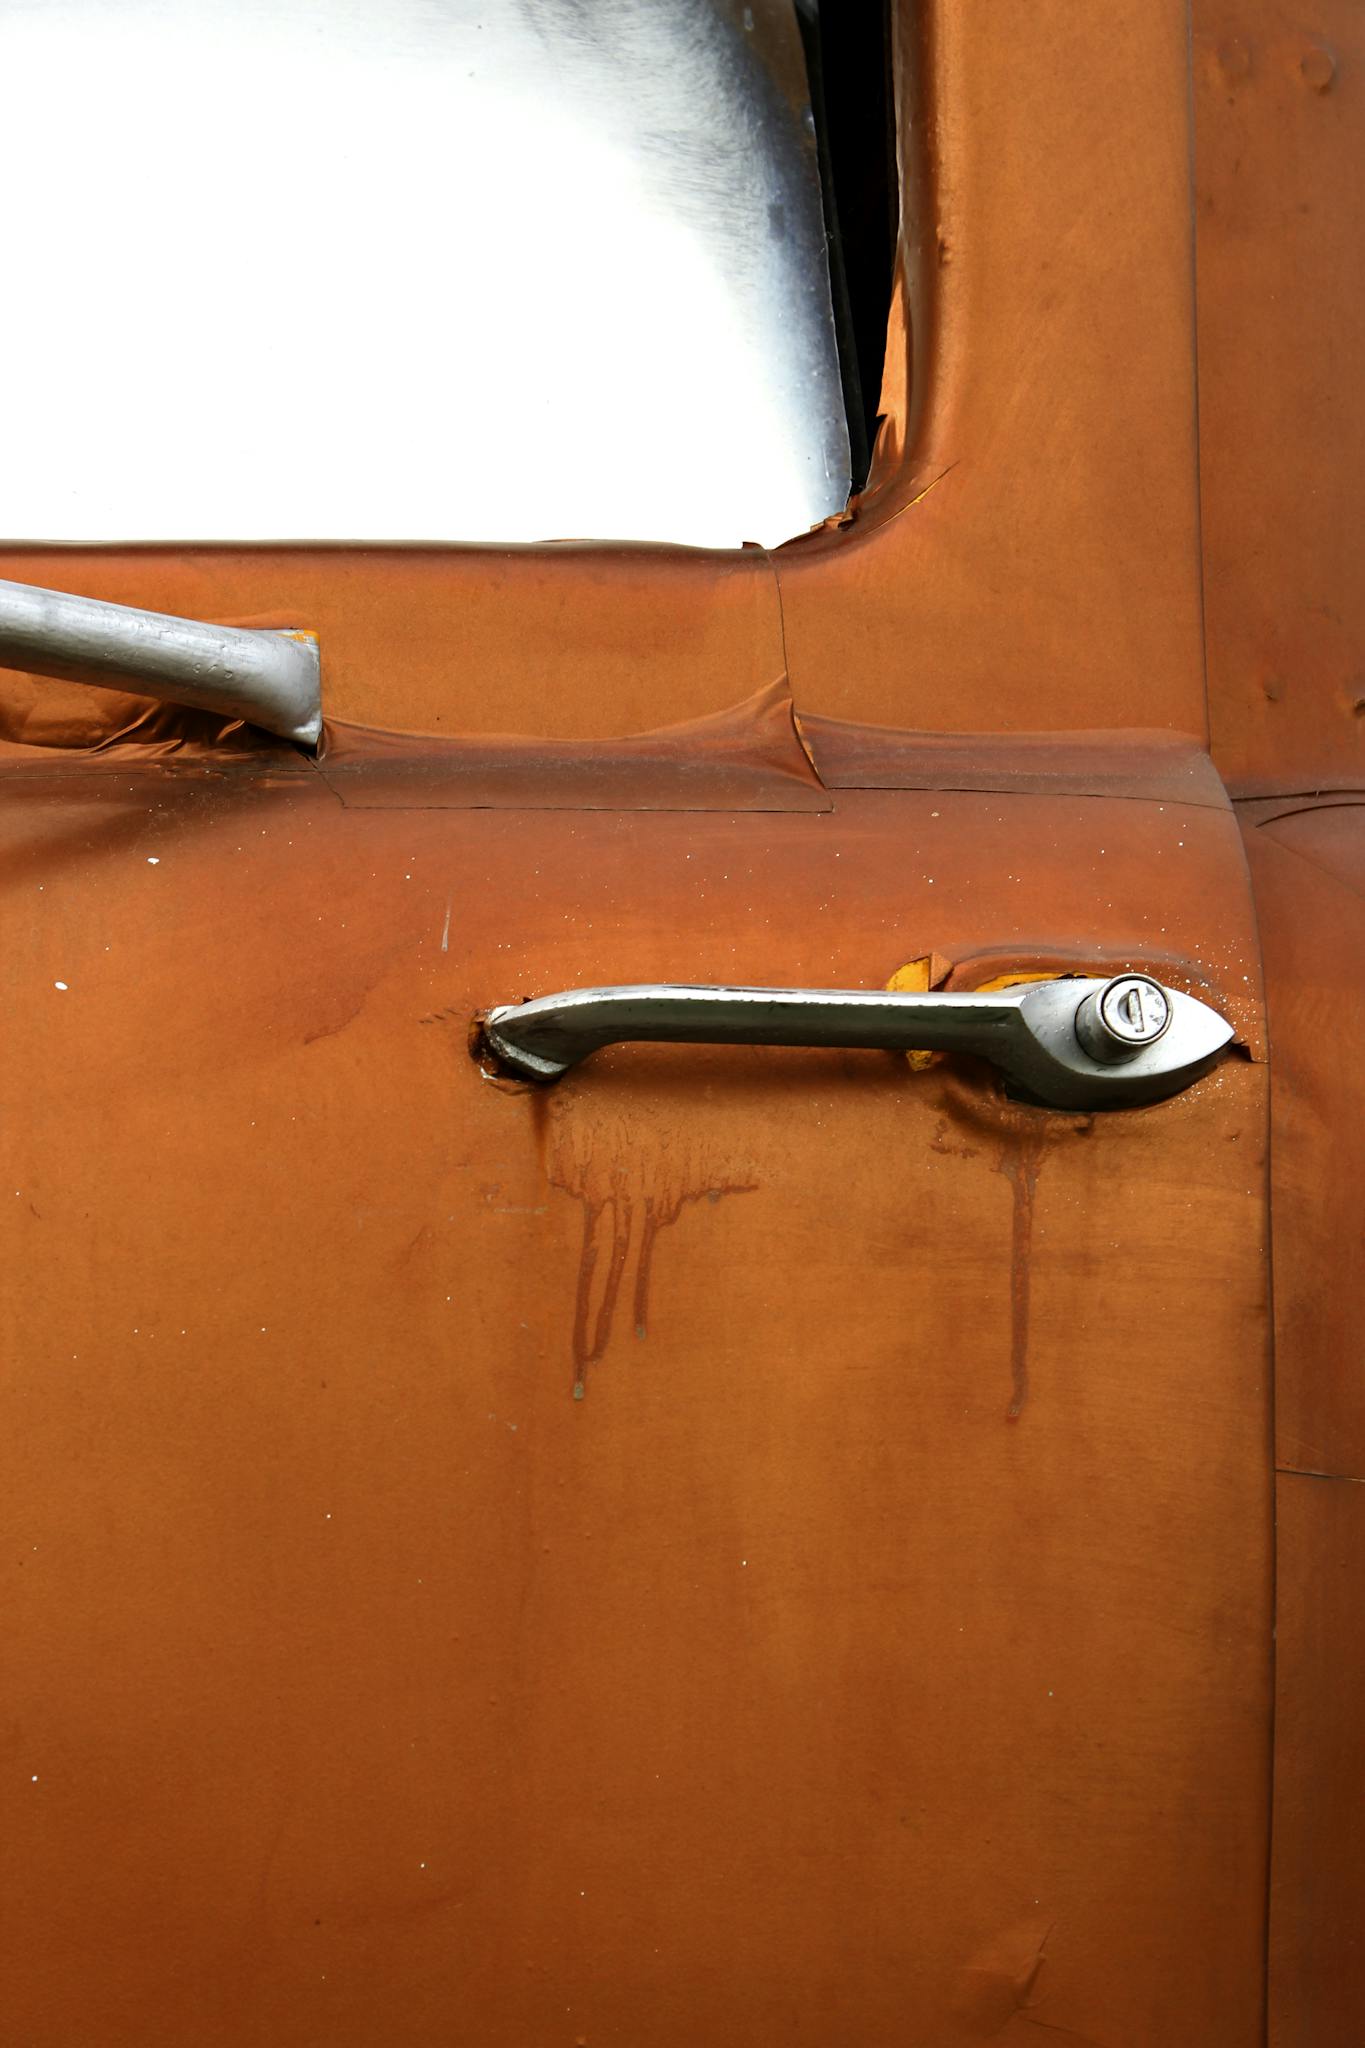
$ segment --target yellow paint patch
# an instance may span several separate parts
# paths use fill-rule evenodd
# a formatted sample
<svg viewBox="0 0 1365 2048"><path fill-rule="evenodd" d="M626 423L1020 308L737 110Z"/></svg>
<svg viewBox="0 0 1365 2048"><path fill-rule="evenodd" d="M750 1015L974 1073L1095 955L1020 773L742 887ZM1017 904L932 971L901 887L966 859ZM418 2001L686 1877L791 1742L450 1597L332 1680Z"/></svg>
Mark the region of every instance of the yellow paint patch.
<svg viewBox="0 0 1365 2048"><path fill-rule="evenodd" d="M953 971L953 963L932 952L906 963L891 976L886 985L887 991L895 993L924 993L943 986ZM1019 971L997 976L975 985L975 992L992 992L1028 983L1062 979L1086 970L1070 968L1063 970L1039 970ZM904 1056L912 1071L924 1071L944 1058L943 1053L927 1051L910 1051Z"/></svg>
<svg viewBox="0 0 1365 2048"><path fill-rule="evenodd" d="M910 961L895 971L886 984L887 991L895 993L924 993L942 985L952 971L952 962L932 953ZM911 1071L922 1071L936 1063L943 1055L927 1051L910 1051L905 1056Z"/></svg>

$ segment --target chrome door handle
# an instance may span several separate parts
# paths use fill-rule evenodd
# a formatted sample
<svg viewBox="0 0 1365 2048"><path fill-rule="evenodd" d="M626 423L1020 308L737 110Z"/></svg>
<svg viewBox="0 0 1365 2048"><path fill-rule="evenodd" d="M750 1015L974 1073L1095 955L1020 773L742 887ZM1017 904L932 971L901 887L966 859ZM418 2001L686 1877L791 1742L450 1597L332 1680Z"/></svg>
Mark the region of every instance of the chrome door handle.
<svg viewBox="0 0 1365 2048"><path fill-rule="evenodd" d="M1073 1109L1119 1107L1162 1099L1182 1089L1208 1070L1233 1037L1232 1026L1204 1003L1137 973L1103 980L1082 977L1033 982L990 993L914 993L654 984L580 989L493 1009L482 1020L483 1043L507 1068L526 1078L552 1082L596 1049L624 1041L966 1052L992 1061L1018 1090L1044 1106Z"/></svg>

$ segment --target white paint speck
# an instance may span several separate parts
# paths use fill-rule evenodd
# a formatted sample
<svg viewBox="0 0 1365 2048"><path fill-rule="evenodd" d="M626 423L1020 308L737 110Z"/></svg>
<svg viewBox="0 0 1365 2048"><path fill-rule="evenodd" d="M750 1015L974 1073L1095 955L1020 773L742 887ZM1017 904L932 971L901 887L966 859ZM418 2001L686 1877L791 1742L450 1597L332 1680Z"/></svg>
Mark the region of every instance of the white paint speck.
<svg viewBox="0 0 1365 2048"><path fill-rule="evenodd" d="M149 856L147 859L147 864L154 865L160 864L159 857Z"/></svg>
<svg viewBox="0 0 1365 2048"><path fill-rule="evenodd" d="M55 989L62 992L67 992L68 988L68 984L58 979L54 984Z"/></svg>

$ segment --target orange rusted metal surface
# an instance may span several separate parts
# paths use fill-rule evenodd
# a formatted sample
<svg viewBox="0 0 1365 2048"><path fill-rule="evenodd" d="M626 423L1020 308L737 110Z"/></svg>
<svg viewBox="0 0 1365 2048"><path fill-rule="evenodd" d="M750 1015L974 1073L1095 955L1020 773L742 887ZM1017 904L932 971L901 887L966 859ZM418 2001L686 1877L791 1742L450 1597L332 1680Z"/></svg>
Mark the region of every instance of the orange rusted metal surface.
<svg viewBox="0 0 1365 2048"><path fill-rule="evenodd" d="M326 705L329 717L376 727L444 733L536 733L562 737L613 737L727 710L784 673L781 621L773 574L761 550L722 554L699 550L559 544L543 547L416 549L382 548L20 549L0 555L0 574L157 609L252 625L309 624L324 645ZM101 739L128 721L132 700L112 701L102 718L88 691L8 684L5 735L24 738L40 720L45 738Z"/></svg>
<svg viewBox="0 0 1365 2048"><path fill-rule="evenodd" d="M26 1539L11 1594L9 1702L22 1738L0 1841L21 1970L0 1991L12 2038L357 2040L777 2040L817 2012L830 2039L974 2041L1018 2015L1097 2038L1249 2040L1261 1999L1270 1592L1261 1063L1245 1056L1155 1110L1086 1119L1005 1104L986 1073L883 1056L621 1049L549 1093L485 1081L464 1045L471 1011L524 990L654 976L871 983L929 946L984 980L1002 943L1040 964L1144 959L1211 996L1259 1054L1255 939L1231 814L1194 803L1023 792L838 791L825 815L351 807L283 747L252 761L12 763L5 771L5 952L17 1005L7 1080L10 1514Z"/></svg>
<svg viewBox="0 0 1365 2048"><path fill-rule="evenodd" d="M1311 795L1365 787L1365 583L1359 571L1357 484L1365 456L1365 184L1365 16L1338 0L1303 9L1272 1L1196 0L1194 56L1202 498L1210 713L1215 755L1234 790L1262 800L1241 805L1265 951L1274 1076L1273 1188L1278 1492L1276 1718L1269 2031L1274 2048L1333 2048L1365 2038L1365 1867L1353 1818L1365 1761L1365 1687L1357 1647L1362 1561L1356 1497L1365 1473L1365 1419L1357 1367L1365 1296L1358 1208L1362 1166L1359 1038L1364 950L1365 810Z"/></svg>
<svg viewBox="0 0 1365 2048"><path fill-rule="evenodd" d="M1365 770L1365 582L1359 568L1359 481L1365 459L1365 212L1365 15L1349 0L1321 0L1307 9L1277 0L1197 0L1195 45L1201 454L1210 703L1215 753L1231 783L1250 792L1361 785Z"/></svg>
<svg viewBox="0 0 1365 2048"><path fill-rule="evenodd" d="M1358 15L1335 0L1309 24L1267 0L1232 9L1168 0L896 8L904 222L877 464L852 517L770 554L576 544L515 548L7 548L0 574L176 613L319 633L330 730L322 758L129 695L0 674L0 936L11 991L0 1212L8 1535L0 2039L51 2043L765 2043L807 2030L850 2048L1036 2039L1251 2048L1336 2048L1365 2032L1352 1803L1358 1747L1359 1253L1340 1206L1360 1178L1345 1018L1358 1006L1359 808L1303 807L1294 793L1358 783L1350 457L1359 420ZM877 988L916 961L957 990L1021 974L1145 967L1233 1020L1237 1049L1184 1096L1093 1118L1010 1103L984 1065L861 1053L619 1047L545 1090L482 1071L470 1023L488 1005L584 984L663 980ZM1273 1191L1277 1373L1272 1436L1269 1219Z"/></svg>
<svg viewBox="0 0 1365 2048"><path fill-rule="evenodd" d="M1365 805L1334 798L1312 807L1279 799L1241 806L1265 955L1275 1057L1275 1221L1277 1344L1276 1451L1280 1465L1365 1479L1365 1391L1357 1368L1359 1335L1365 1313L1365 1244L1350 1220L1360 1197L1362 1135L1365 1131L1365 1076L1349 1050L1365 969Z"/></svg>
<svg viewBox="0 0 1365 2048"><path fill-rule="evenodd" d="M775 681L743 704L705 718L614 741L503 738L438 740L333 724L328 726L320 765L323 778L343 802L365 805L512 808L816 812L832 810L832 799L801 738L785 683Z"/></svg>
<svg viewBox="0 0 1365 2048"><path fill-rule="evenodd" d="M1274 1884L1270 1930L1270 2040L1276 2048L1354 2048L1361 2038L1365 1975L1362 1965L1362 1878L1358 1831L1348 1821L1365 1795L1365 1749L1361 1737L1361 1702L1365 1695L1365 1640L1359 1626L1359 1591L1365 1571L1365 1486L1284 1470L1277 1476L1276 1701Z"/></svg>
<svg viewBox="0 0 1365 2048"><path fill-rule="evenodd" d="M1354 1044L1365 965L1365 805L1337 797L1267 800L1241 805L1265 958L1274 1069L1273 1109L1277 1514L1276 1744L1270 1944L1271 1964L1270 2038L1275 2048L1341 2048L1365 2035L1365 1866L1352 1818L1365 1769L1359 1620L1365 1480L1365 1400L1359 1374L1360 1332L1365 1316L1365 1262L1358 1216L1365 1155L1365 1092Z"/></svg>
<svg viewBox="0 0 1365 2048"><path fill-rule="evenodd" d="M889 465L852 528L797 542L775 554L793 691L802 709L883 723L968 731L1149 725L1205 733L1196 476L1186 8L1160 0L1121 0L1098 11L1066 0L1038 5L900 8L904 166L923 186L903 254L912 397L889 379L882 406L893 415Z"/></svg>

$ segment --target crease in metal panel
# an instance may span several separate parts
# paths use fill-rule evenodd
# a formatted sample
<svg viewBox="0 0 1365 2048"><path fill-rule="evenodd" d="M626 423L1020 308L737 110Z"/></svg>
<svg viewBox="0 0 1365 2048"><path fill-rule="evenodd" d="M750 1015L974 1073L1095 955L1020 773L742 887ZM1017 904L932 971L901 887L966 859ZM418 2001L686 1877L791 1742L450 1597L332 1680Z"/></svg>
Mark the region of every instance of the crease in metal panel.
<svg viewBox="0 0 1365 2048"><path fill-rule="evenodd" d="M1215 768L1198 739L1165 730L1141 728L1067 732L969 733L914 731L827 718L799 710L796 717L806 745L825 785L832 789L929 789L1121 796L1185 802L1224 810L1229 800Z"/></svg>
<svg viewBox="0 0 1365 2048"><path fill-rule="evenodd" d="M328 726L318 772L344 803L357 808L457 808L613 810L830 811L834 805L798 736L786 680L780 678L731 709L659 731L613 740L554 740L519 736L450 738L396 734L341 724Z"/></svg>
<svg viewBox="0 0 1365 2048"><path fill-rule="evenodd" d="M569 739L522 735L413 733L328 720L316 761L238 721L139 699L124 699L124 723L81 745L28 740L29 712L17 708L0 737L0 768L63 768L153 760L316 773L347 808L767 811L814 812L835 810L840 793L909 792L1092 797L1226 811L1230 799L1199 743L1167 731L934 734L827 719L798 711L785 678L779 677L736 705L681 724L616 738Z"/></svg>

